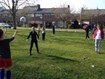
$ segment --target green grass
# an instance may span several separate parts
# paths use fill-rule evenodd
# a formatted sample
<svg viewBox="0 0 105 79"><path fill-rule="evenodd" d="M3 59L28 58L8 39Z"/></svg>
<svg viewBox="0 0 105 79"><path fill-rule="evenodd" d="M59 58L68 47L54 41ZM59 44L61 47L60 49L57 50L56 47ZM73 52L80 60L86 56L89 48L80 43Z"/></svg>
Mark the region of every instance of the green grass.
<svg viewBox="0 0 105 79"><path fill-rule="evenodd" d="M99 55L95 53L94 48L94 42L92 38L92 35L90 34L91 39L90 40L86 40L85 37L85 33L81 32L56 32L56 33L54 36L51 31L47 31L46 34L46 40L44 41L43 42L40 36L39 42L39 46L40 52L43 54L37 54L36 49L34 46L32 51L33 55L31 56L29 56L29 46L30 42L26 42L26 40L27 36L30 31L29 29L20 29L19 28L18 33L15 39L11 44L11 49L13 62L12 71L12 79L105 79L105 41L102 41L102 51L103 53ZM12 34L14 30L8 30L7 35L7 37L10 37ZM91 65L93 65L96 67L91 67Z"/></svg>

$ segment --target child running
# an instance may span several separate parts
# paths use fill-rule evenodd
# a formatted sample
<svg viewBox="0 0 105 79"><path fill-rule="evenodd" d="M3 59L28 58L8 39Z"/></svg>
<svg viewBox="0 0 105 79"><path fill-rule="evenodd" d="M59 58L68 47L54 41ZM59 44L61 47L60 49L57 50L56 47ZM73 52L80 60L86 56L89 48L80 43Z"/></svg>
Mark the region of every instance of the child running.
<svg viewBox="0 0 105 79"><path fill-rule="evenodd" d="M10 46L10 42L13 41L16 34L16 30L14 33L12 37L7 39L5 39L5 34L3 30L1 28L0 30L0 79L4 79L4 76L6 75L6 79L11 79L11 68L12 64L11 53ZM3 74L5 73L5 72L6 70L6 74Z"/></svg>

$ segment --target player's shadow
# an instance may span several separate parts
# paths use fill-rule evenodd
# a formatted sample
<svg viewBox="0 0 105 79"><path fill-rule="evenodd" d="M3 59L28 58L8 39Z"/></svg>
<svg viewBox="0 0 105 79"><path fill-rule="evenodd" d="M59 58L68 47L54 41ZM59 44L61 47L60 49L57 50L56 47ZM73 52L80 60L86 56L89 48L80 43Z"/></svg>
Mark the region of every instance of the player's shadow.
<svg viewBox="0 0 105 79"><path fill-rule="evenodd" d="M23 37L27 37L27 35L22 34L18 33L17 35Z"/></svg>
<svg viewBox="0 0 105 79"><path fill-rule="evenodd" d="M58 56L50 55L45 55L48 57L52 59L53 60L61 61L68 62L74 62L79 63L79 61L70 59L68 58L66 58Z"/></svg>

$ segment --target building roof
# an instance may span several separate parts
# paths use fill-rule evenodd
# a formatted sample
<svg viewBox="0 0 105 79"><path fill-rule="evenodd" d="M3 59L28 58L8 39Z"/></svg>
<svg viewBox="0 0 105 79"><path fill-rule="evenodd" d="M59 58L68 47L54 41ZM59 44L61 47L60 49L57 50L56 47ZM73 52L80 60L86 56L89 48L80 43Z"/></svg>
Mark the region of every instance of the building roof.
<svg viewBox="0 0 105 79"><path fill-rule="evenodd" d="M105 15L105 9L84 9L80 12L83 14L88 14L95 15L99 14L100 15Z"/></svg>
<svg viewBox="0 0 105 79"><path fill-rule="evenodd" d="M45 13L54 13L54 11L63 10L68 11L66 12L70 13L70 9L68 7L66 8L40 8L40 5L36 6L38 5L34 6L26 6L22 9L25 11L27 11L31 13L42 13L40 14Z"/></svg>

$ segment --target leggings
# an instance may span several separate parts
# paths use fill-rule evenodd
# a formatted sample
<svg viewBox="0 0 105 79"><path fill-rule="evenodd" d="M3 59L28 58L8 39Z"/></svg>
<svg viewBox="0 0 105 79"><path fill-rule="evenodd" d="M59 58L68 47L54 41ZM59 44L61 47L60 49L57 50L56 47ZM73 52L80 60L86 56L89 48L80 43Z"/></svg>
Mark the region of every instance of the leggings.
<svg viewBox="0 0 105 79"><path fill-rule="evenodd" d="M31 41L30 49L30 53L31 53L33 46L34 42L36 47L37 52L39 52L38 43L37 41Z"/></svg>
<svg viewBox="0 0 105 79"><path fill-rule="evenodd" d="M42 33L42 40L45 40L45 33Z"/></svg>
<svg viewBox="0 0 105 79"><path fill-rule="evenodd" d="M86 30L86 39L89 38L89 30Z"/></svg>

